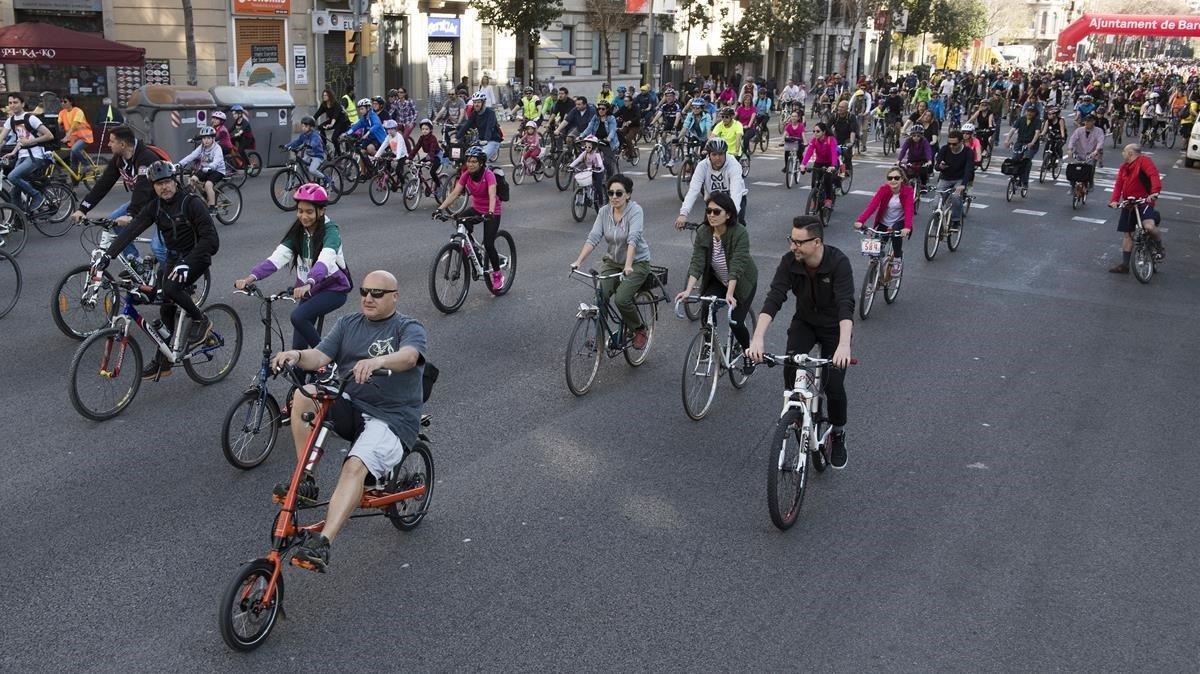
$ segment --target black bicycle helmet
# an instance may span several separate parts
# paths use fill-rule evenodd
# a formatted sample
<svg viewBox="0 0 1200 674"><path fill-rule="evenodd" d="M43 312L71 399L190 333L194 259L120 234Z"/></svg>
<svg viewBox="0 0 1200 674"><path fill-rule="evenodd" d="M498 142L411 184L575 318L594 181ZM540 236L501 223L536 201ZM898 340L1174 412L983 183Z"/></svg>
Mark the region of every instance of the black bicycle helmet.
<svg viewBox="0 0 1200 674"><path fill-rule="evenodd" d="M300 121L301 125L316 126L316 121L314 117L310 116L304 116Z"/></svg>
<svg viewBox="0 0 1200 674"><path fill-rule="evenodd" d="M150 165L147 170L147 178L153 183L163 180L174 178L176 172L173 164L167 161L159 160Z"/></svg>

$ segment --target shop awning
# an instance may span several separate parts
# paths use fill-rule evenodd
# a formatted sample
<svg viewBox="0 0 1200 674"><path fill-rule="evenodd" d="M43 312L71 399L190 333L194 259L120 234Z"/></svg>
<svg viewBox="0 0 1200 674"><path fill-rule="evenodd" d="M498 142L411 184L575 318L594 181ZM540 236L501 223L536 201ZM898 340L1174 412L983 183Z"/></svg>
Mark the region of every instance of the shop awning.
<svg viewBox="0 0 1200 674"><path fill-rule="evenodd" d="M44 23L18 23L0 29L0 63L15 64L77 65L96 66L140 66L144 64L145 50L98 37L92 34L75 31Z"/></svg>

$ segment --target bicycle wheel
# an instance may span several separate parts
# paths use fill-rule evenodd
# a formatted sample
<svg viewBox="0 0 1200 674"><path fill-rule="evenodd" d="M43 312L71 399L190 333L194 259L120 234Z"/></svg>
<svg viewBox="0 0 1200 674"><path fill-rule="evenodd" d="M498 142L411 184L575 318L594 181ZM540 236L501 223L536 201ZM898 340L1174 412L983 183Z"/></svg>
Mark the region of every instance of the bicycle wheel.
<svg viewBox="0 0 1200 674"><path fill-rule="evenodd" d="M572 180L572 170L568 167L569 162L564 155L562 162L558 167L555 174L555 182L556 186L559 191L566 191L571 184Z"/></svg>
<svg viewBox="0 0 1200 674"><path fill-rule="evenodd" d="M371 202L377 206L383 206L388 201L391 191L389 181L389 176L384 172L379 172L368 182L368 194ZM407 210L413 210L415 204L410 208L407 197L409 188L408 181L404 183L405 206Z"/></svg>
<svg viewBox="0 0 1200 674"><path fill-rule="evenodd" d="M261 155L255 151L248 151L246 154L246 166L243 172L249 177L256 177L260 175L263 167Z"/></svg>
<svg viewBox="0 0 1200 674"><path fill-rule="evenodd" d="M81 169L80 182L89 190L93 188L97 180L103 173L107 167L110 159L101 156L95 157L88 155L88 160Z"/></svg>
<svg viewBox="0 0 1200 674"><path fill-rule="evenodd" d="M72 188L64 183L52 181L41 190L50 207L40 215L33 219L34 226L44 235L48 237L59 237L70 231L74 225L69 219L69 215L77 209L78 197Z"/></svg>
<svg viewBox="0 0 1200 674"><path fill-rule="evenodd" d="M687 194L695 167L695 163L690 159L685 159L677 177L677 190L680 201L682 202Z"/></svg>
<svg viewBox="0 0 1200 674"><path fill-rule="evenodd" d="M344 155L331 162L325 162L331 164L340 172L343 183L342 187L339 191L345 195L353 193L357 188L362 172L359 161L359 158L355 155ZM324 172L324 164L321 171Z"/></svg>
<svg viewBox="0 0 1200 674"><path fill-rule="evenodd" d="M790 189L797 184L797 180L794 174L794 164L795 160L791 153L785 160L784 168L785 182L785 188Z"/></svg>
<svg viewBox="0 0 1200 674"><path fill-rule="evenodd" d="M896 299L900 290L902 279L902 271L900 275L891 275L888 279L888 281L884 288L884 299L887 304L892 304Z"/></svg>
<svg viewBox="0 0 1200 674"><path fill-rule="evenodd" d="M839 189L840 193L844 196L848 194L851 190L851 186L853 181L853 173L852 169L848 168L845 175L842 179Z"/></svg>
<svg viewBox="0 0 1200 674"><path fill-rule="evenodd" d="M437 309L443 313L450 314L460 309L467 296L471 277L471 272L460 245L455 242L444 244L436 256L430 271L429 284L430 298Z"/></svg>
<svg viewBox="0 0 1200 674"><path fill-rule="evenodd" d="M981 171L987 171L990 166L992 157L990 150L989 152L984 155L981 162Z"/></svg>
<svg viewBox="0 0 1200 674"><path fill-rule="evenodd" d="M1056 156L1053 162L1051 170L1052 177L1056 182L1060 176L1061 170L1061 166L1059 161Z"/></svg>
<svg viewBox="0 0 1200 674"><path fill-rule="evenodd" d="M515 138L509 143L508 152L509 163L513 165L514 167L518 165L518 161L524 150L523 144L519 143L518 139Z"/></svg>
<svg viewBox="0 0 1200 674"><path fill-rule="evenodd" d="M941 240L942 212L936 209L930 216L924 243L924 254L927 261L932 261L936 256Z"/></svg>
<svg viewBox="0 0 1200 674"><path fill-rule="evenodd" d="M1040 168L1039 172L1038 183L1045 183L1045 176L1049 167L1048 161L1043 161Z"/></svg>
<svg viewBox="0 0 1200 674"><path fill-rule="evenodd" d="M86 338L76 351L71 361L69 395L73 406L80 415L95 421L103 421L116 416L132 402L140 386L143 363L141 350L136 340L131 336L126 337L122 328L111 327L96 332Z"/></svg>
<svg viewBox="0 0 1200 674"><path fill-rule="evenodd" d="M1080 205L1080 195L1078 189L1073 184L1072 195L1072 203L1071 201L1072 210L1077 210Z"/></svg>
<svg viewBox="0 0 1200 674"><path fill-rule="evenodd" d="M797 426L803 417L799 410L789 409L777 422L769 444L767 487L768 510L773 524L781 530L787 530L795 523L801 507L807 482L810 438L808 430Z"/></svg>
<svg viewBox="0 0 1200 674"><path fill-rule="evenodd" d="M512 171L512 180L515 185L519 185L523 183L527 173L524 160L514 163Z"/></svg>
<svg viewBox="0 0 1200 674"><path fill-rule="evenodd" d="M0 319L12 310L19 299L23 284L20 266L12 256L0 249Z"/></svg>
<svg viewBox="0 0 1200 674"><path fill-rule="evenodd" d="M221 381L233 370L239 358L242 344L242 327L239 317L231 307L223 304L212 304L202 310L212 323L212 332L203 344L193 349L184 356L183 366L189 377L198 383L208 385Z"/></svg>
<svg viewBox="0 0 1200 674"><path fill-rule="evenodd" d="M1155 270L1155 264L1150 247L1147 242L1144 241L1139 243L1135 243L1131 257L1131 270L1135 278L1140 282L1144 284L1149 282L1154 274Z"/></svg>
<svg viewBox="0 0 1200 674"><path fill-rule="evenodd" d="M1015 177L1010 179L1007 185L1006 192L1006 201L1011 202L1015 196L1017 192L1017 184Z"/></svg>
<svg viewBox="0 0 1200 674"><path fill-rule="evenodd" d="M274 204L282 211L290 211L295 209L295 202L291 196L301 184L300 178L291 168L285 168L275 173L271 182L271 197Z"/></svg>
<svg viewBox="0 0 1200 674"><path fill-rule="evenodd" d="M598 333L599 322L595 316L583 316L578 318L570 336L565 355L565 372L568 389L576 396L583 396L589 391L596 377L601 357L601 339Z"/></svg>
<svg viewBox="0 0 1200 674"><path fill-rule="evenodd" d="M281 414L278 403L273 396L254 388L246 392L229 407L224 418L222 429L222 451L227 461L236 468L248 470L260 465L269 455L275 445L280 430Z"/></svg>
<svg viewBox="0 0 1200 674"><path fill-rule="evenodd" d="M731 362L728 372L731 383L736 389L742 389L748 381L750 375L746 373L743 368L744 364L744 356L740 344L736 341L736 337L731 337L732 342L731 355ZM745 319L747 326L747 330L752 338L755 330L755 324L754 311L749 311Z"/></svg>
<svg viewBox="0 0 1200 674"><path fill-rule="evenodd" d="M277 579L274 592L270 602L263 606L263 599L275 570L275 564L266 558L260 558L247 563L240 568L238 574L223 595L218 613L220 633L224 642L232 649L244 652L253 650L264 642L277 622L284 595L284 579L281 572Z"/></svg>
<svg viewBox="0 0 1200 674"><path fill-rule="evenodd" d="M422 496L401 501L385 507L383 513L396 528L402 531L411 531L419 525L428 511L435 483L434 465L431 452L425 442L419 440L405 455L400 464L393 468L385 481L384 492L390 494L411 490L424 486L425 492Z"/></svg>
<svg viewBox="0 0 1200 674"><path fill-rule="evenodd" d="M226 174L225 181L238 187L239 188L244 185L247 179L246 173L241 170L235 170L230 173Z"/></svg>
<svg viewBox="0 0 1200 674"><path fill-rule="evenodd" d="M705 416L710 407L715 395L717 380L719 379L717 345L709 343L709 336L702 330L693 339L687 352L682 374L682 394L684 409L690 419L699 420Z"/></svg>
<svg viewBox="0 0 1200 674"><path fill-rule="evenodd" d="M760 152L765 152L769 146L770 134L769 127L764 125L760 130L757 140L758 147Z"/></svg>
<svg viewBox="0 0 1200 674"><path fill-rule="evenodd" d="M1178 127L1173 124L1167 127L1164 132L1165 133L1164 146L1170 149L1174 149L1178 135Z"/></svg>
<svg viewBox="0 0 1200 674"><path fill-rule="evenodd" d="M572 198L571 211L573 219L577 222L582 222L586 216L587 210L587 198L585 190L592 188L577 187Z"/></svg>
<svg viewBox="0 0 1200 674"><path fill-rule="evenodd" d="M868 264L867 268L860 292L859 309L859 315L864 320L868 318L872 307L876 288L878 284L880 269L879 259L872 257Z"/></svg>
<svg viewBox="0 0 1200 674"><path fill-rule="evenodd" d="M627 154L626 159L629 164L634 167L638 166L640 159L640 148L636 145L632 145Z"/></svg>
<svg viewBox="0 0 1200 674"><path fill-rule="evenodd" d="M215 203L214 214L217 220L224 225L232 225L239 219L242 208L242 196L239 188L230 182L222 182L215 187Z"/></svg>
<svg viewBox="0 0 1200 674"><path fill-rule="evenodd" d="M965 210L957 228L951 226L947 234L947 243L948 249L952 252L956 251L959 247L967 219Z"/></svg>
<svg viewBox="0 0 1200 674"><path fill-rule="evenodd" d="M339 168L331 162L326 162L320 166L321 173L327 189L329 205L336 204L342 196L352 191L357 185L357 181L349 182Z"/></svg>
<svg viewBox="0 0 1200 674"><path fill-rule="evenodd" d="M502 296L510 290L514 281L517 267L517 257L514 240L510 233L505 230L499 230L494 244L504 278L504 285L499 288L493 288L490 276L485 274L485 284L494 296Z"/></svg>
<svg viewBox="0 0 1200 674"><path fill-rule="evenodd" d="M642 365L646 360L653 344L655 324L657 320L657 305L654 294L643 289L634 295L635 306L643 320L643 326L647 334L647 342L643 349L637 350L630 344L625 348L623 355L629 365L635 367Z"/></svg>
<svg viewBox="0 0 1200 674"><path fill-rule="evenodd" d="M662 150L660 146L657 146L652 149L648 159L646 168L648 180L654 180L658 172L659 166L661 159Z"/></svg>
<svg viewBox="0 0 1200 674"><path fill-rule="evenodd" d="M81 340L108 325L111 319L117 312L119 297L113 286L113 278L105 272L101 283L92 284L90 265L84 264L69 271L58 282L51 297L51 311L54 322L61 332L72 339Z"/></svg>

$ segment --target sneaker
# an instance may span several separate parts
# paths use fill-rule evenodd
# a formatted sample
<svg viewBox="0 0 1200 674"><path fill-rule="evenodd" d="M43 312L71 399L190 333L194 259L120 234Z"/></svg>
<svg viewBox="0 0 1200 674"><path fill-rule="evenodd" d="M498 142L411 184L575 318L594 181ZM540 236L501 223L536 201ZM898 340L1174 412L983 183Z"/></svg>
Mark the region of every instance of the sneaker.
<svg viewBox="0 0 1200 674"><path fill-rule="evenodd" d="M491 284L493 289L499 289L503 288L505 280L504 276L502 271L493 271L491 277Z"/></svg>
<svg viewBox="0 0 1200 674"><path fill-rule="evenodd" d="M208 338L212 330L212 320L206 317L201 321L192 320L187 340L188 345L188 349L196 348L204 343Z"/></svg>
<svg viewBox="0 0 1200 674"><path fill-rule="evenodd" d="M1165 258L1165 248L1161 241L1154 241L1153 244L1155 248L1154 259L1159 262L1163 261Z"/></svg>
<svg viewBox="0 0 1200 674"><path fill-rule="evenodd" d="M1125 274L1129 273L1129 265L1122 263L1116 265L1109 269L1109 273L1120 274Z"/></svg>
<svg viewBox="0 0 1200 674"><path fill-rule="evenodd" d="M157 381L163 378L170 376L172 372L172 365L160 353L142 370L141 377L143 381Z"/></svg>
<svg viewBox="0 0 1200 674"><path fill-rule="evenodd" d="M632 342L632 347L636 350L641 350L645 348L648 342L648 334L644 327L635 331Z"/></svg>
<svg viewBox="0 0 1200 674"><path fill-rule="evenodd" d="M955 232L953 231L958 231L961 225L961 220L951 220L949 227L950 231Z"/></svg>
<svg viewBox="0 0 1200 674"><path fill-rule="evenodd" d="M842 432L834 432L830 434L830 466L835 469L844 469L847 463L847 451L844 431Z"/></svg>
<svg viewBox="0 0 1200 674"><path fill-rule="evenodd" d="M304 569L321 573L325 573L329 562L329 553L330 541L321 533L308 533L297 547L291 559L291 564Z"/></svg>
<svg viewBox="0 0 1200 674"><path fill-rule="evenodd" d="M297 490L297 504L307 506L314 505L319 500L319 487L315 482L315 478L310 474L305 474L302 478L301 482ZM290 482L282 482L276 484L272 492L273 500L281 504L286 497L290 486Z"/></svg>

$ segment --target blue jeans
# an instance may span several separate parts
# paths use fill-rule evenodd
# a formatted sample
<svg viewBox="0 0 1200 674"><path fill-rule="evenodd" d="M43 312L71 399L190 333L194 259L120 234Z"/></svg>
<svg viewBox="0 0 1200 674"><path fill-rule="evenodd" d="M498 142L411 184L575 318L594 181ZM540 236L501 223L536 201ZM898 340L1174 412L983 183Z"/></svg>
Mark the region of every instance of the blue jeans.
<svg viewBox="0 0 1200 674"><path fill-rule="evenodd" d="M315 348L322 338L316 328L318 318L334 311L346 303L348 292L318 291L302 301L295 307L291 314L290 319L293 326L292 349L301 350L311 348Z"/></svg>
<svg viewBox="0 0 1200 674"><path fill-rule="evenodd" d="M168 254L168 250L161 236L161 233L156 230L151 237L151 249L158 261L161 268L166 262ZM113 220L128 214L132 202L126 202L113 211L107 218ZM127 258L136 259L139 255L138 250L134 244L130 243L122 252ZM118 227L115 231L119 234L123 228Z"/></svg>
<svg viewBox="0 0 1200 674"><path fill-rule="evenodd" d="M501 143L498 141L487 141L483 145L488 161L495 161L497 157Z"/></svg>
<svg viewBox="0 0 1200 674"><path fill-rule="evenodd" d="M31 203L35 204L42 200L42 195L28 182L24 178L40 169L44 166L44 160L25 157L19 159L14 167L7 177L12 184L20 191L24 193L31 198Z"/></svg>
<svg viewBox="0 0 1200 674"><path fill-rule="evenodd" d="M79 139L71 146L70 155L70 165L73 171L78 172L80 166L85 163L85 156L84 149L87 144L84 140Z"/></svg>

